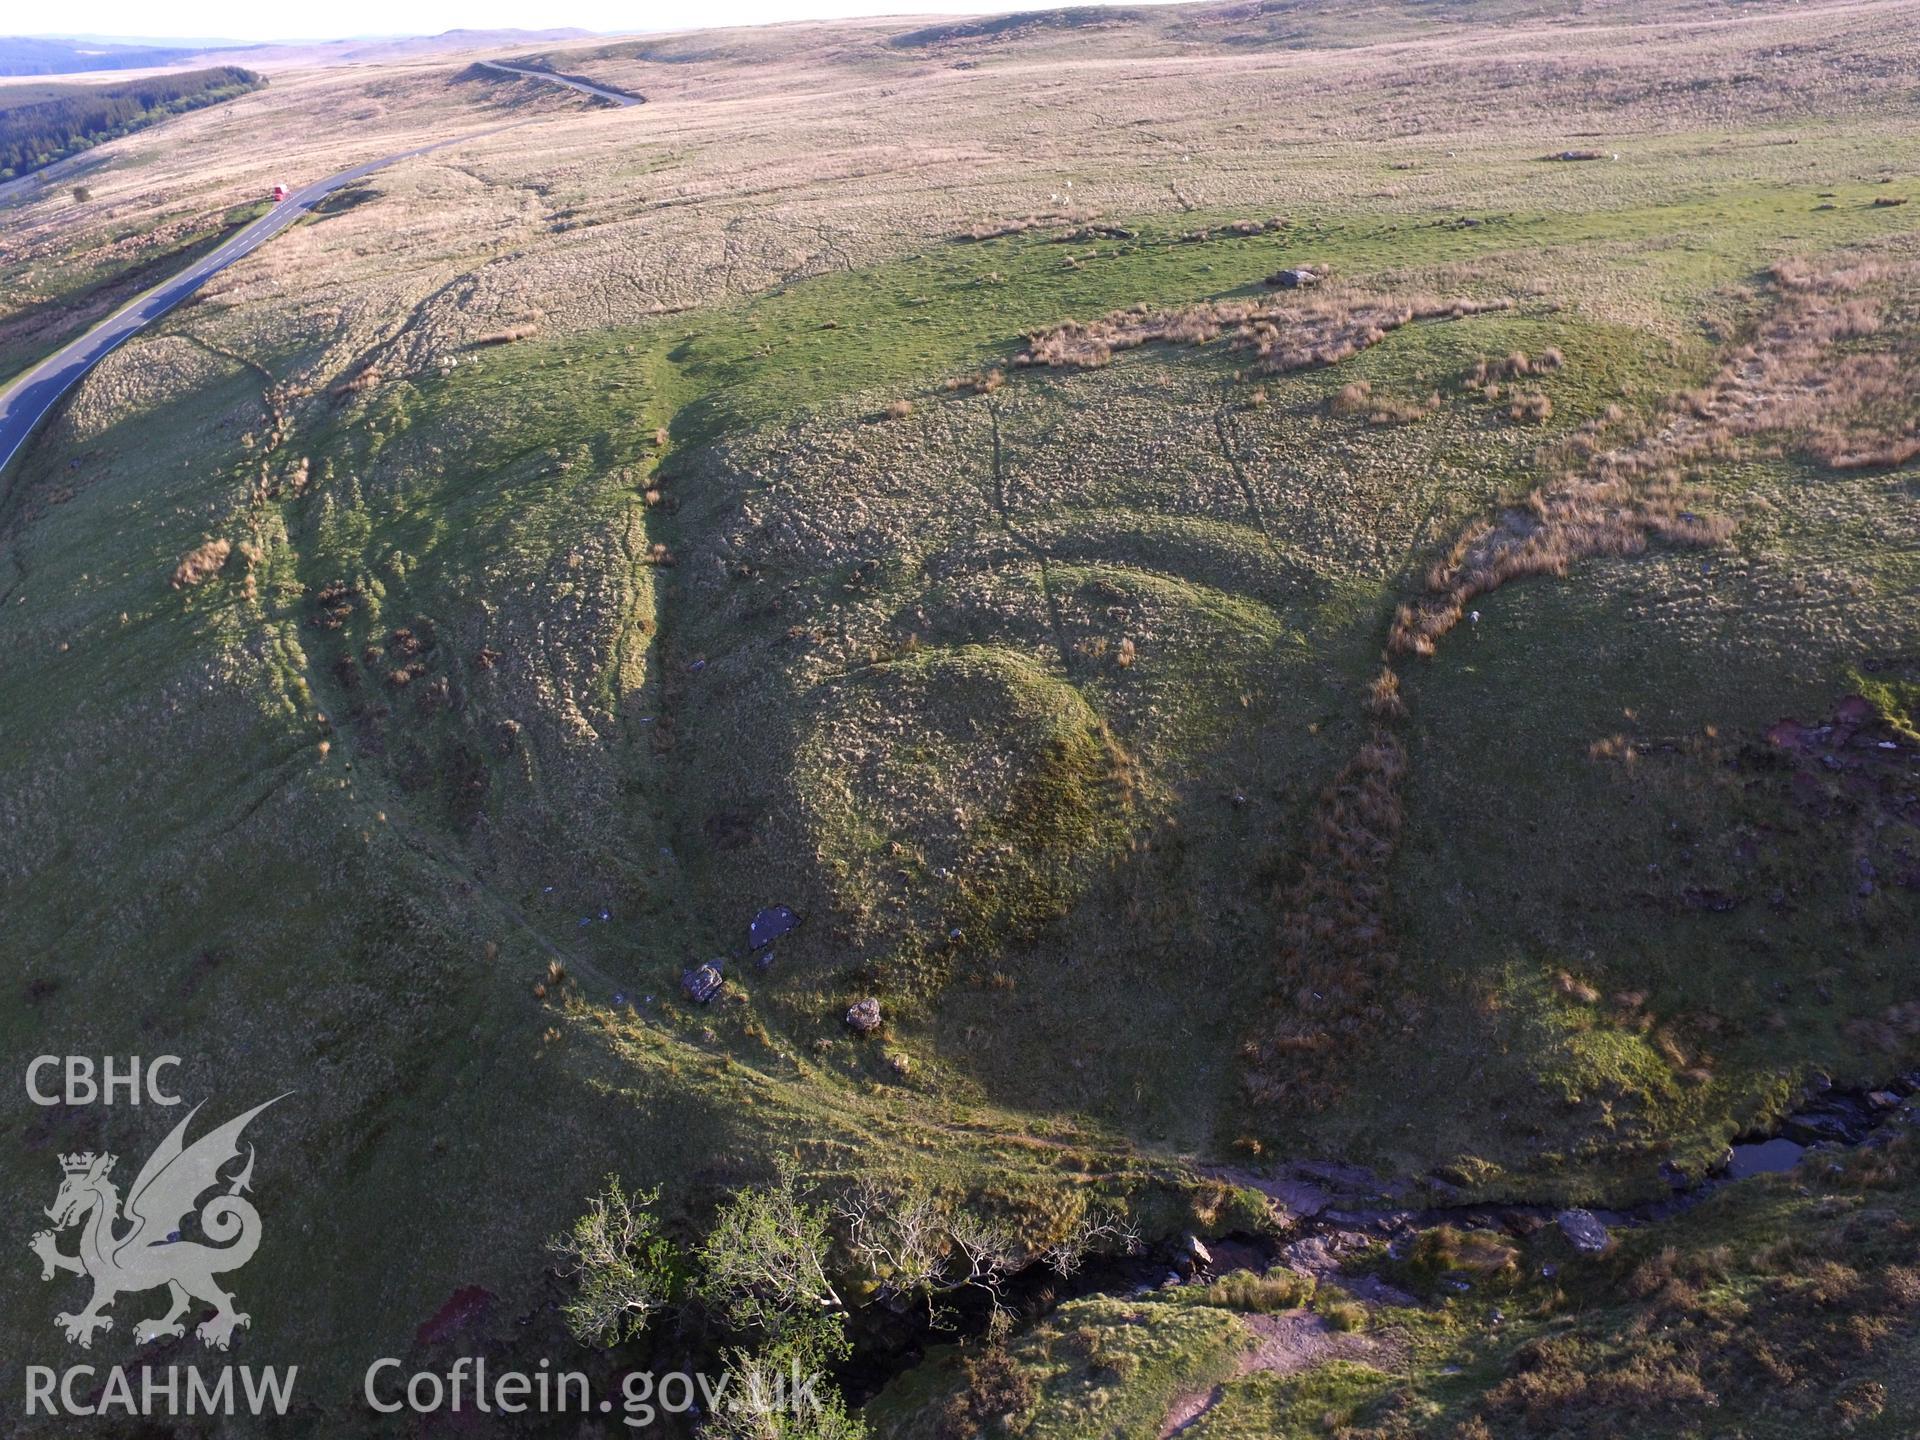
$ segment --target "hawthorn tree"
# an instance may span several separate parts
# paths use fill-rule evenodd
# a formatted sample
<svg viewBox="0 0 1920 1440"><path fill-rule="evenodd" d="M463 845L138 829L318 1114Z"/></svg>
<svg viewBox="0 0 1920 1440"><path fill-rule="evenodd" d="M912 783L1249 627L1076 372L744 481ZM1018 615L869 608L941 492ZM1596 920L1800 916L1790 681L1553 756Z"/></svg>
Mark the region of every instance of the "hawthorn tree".
<svg viewBox="0 0 1920 1440"><path fill-rule="evenodd" d="M610 1347L639 1335L655 1315L670 1305L682 1287L682 1265L676 1246L658 1232L658 1222L651 1209L658 1201L659 1189L627 1194L617 1176L609 1175L606 1192L589 1200L588 1207L568 1232L550 1241L550 1249L563 1260L563 1272L577 1279L576 1291L562 1310L570 1333L585 1343Z"/></svg>

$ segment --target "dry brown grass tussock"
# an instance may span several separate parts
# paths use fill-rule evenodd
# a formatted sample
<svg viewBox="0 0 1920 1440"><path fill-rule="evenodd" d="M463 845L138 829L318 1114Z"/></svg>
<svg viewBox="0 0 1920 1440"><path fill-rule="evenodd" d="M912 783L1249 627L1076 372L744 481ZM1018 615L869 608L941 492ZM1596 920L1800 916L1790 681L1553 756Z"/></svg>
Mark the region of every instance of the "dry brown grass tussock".
<svg viewBox="0 0 1920 1440"><path fill-rule="evenodd" d="M170 583L174 589L189 588L200 584L216 575L226 563L233 549L231 542L222 538L205 541L183 555L172 573Z"/></svg>
<svg viewBox="0 0 1920 1440"><path fill-rule="evenodd" d="M1743 438L1773 435L1828 468L1851 469L1901 465L1920 455L1920 261L1877 258L1816 267L1803 261L1776 265L1772 276L1785 298L1742 359L1741 373L1708 402L1733 435Z"/></svg>
<svg viewBox="0 0 1920 1440"><path fill-rule="evenodd" d="M483 347L503 345L530 338L538 333L538 326L530 323L508 327L476 336L472 342L475 347Z"/></svg>
<svg viewBox="0 0 1920 1440"><path fill-rule="evenodd" d="M1424 401L1402 400L1375 396L1368 381L1356 381L1342 386L1328 401L1329 412L1336 415L1364 415L1370 424L1379 425L1410 423L1438 410L1442 402L1437 391Z"/></svg>
<svg viewBox="0 0 1920 1440"><path fill-rule="evenodd" d="M1007 220L978 222L954 237L958 242L975 243L1018 235L1032 230L1071 226L1083 226L1097 218L1097 212L1082 210L1072 210L1034 214Z"/></svg>
<svg viewBox="0 0 1920 1440"><path fill-rule="evenodd" d="M1542 424L1551 417L1554 411L1551 399L1541 391L1530 391L1516 394L1507 412L1509 419L1517 423Z"/></svg>
<svg viewBox="0 0 1920 1440"><path fill-rule="evenodd" d="M1351 415L1365 413L1371 406L1371 383L1363 380L1345 384L1331 396L1328 402L1329 411L1336 415Z"/></svg>
<svg viewBox="0 0 1920 1440"><path fill-rule="evenodd" d="M1416 320L1451 318L1513 308L1511 299L1484 301L1423 296L1389 299L1353 291L1321 292L1309 303L1269 297L1229 301L1205 301L1173 309L1154 310L1141 305L1086 323L1070 320L1030 335L1028 348L1014 357L1015 366L1097 368L1108 364L1115 354L1153 344L1205 344L1226 335L1235 349L1251 349L1258 357L1257 372L1273 374L1339 363L1385 338L1392 331Z"/></svg>
<svg viewBox="0 0 1920 1440"><path fill-rule="evenodd" d="M1595 556L1639 554L1653 538L1676 544L1711 545L1725 539L1733 529L1732 520L1695 511L1702 492L1672 470L1645 477L1635 468L1624 464L1591 477L1571 477L1554 487L1534 492L1526 504L1466 532L1449 555L1429 572L1426 595L1399 607L1389 633L1388 650L1396 655L1432 656L1438 640L1460 622L1470 602L1513 580L1545 575L1564 578L1576 560Z"/></svg>
<svg viewBox="0 0 1920 1440"><path fill-rule="evenodd" d="M951 377L943 383L943 388L950 393L977 394L992 394L1005 384L1005 372L997 368Z"/></svg>
<svg viewBox="0 0 1920 1440"><path fill-rule="evenodd" d="M335 400L343 400L356 394L363 393L377 386L382 378L380 370L376 366L369 365L342 381L332 386L327 393Z"/></svg>
<svg viewBox="0 0 1920 1440"><path fill-rule="evenodd" d="M1180 238L1182 243L1204 243L1220 235L1247 237L1284 230L1290 223L1285 217L1273 216L1263 220L1246 219L1227 223L1215 229L1203 228L1183 233Z"/></svg>
<svg viewBox="0 0 1920 1440"><path fill-rule="evenodd" d="M1400 683L1396 672L1384 665L1379 674L1369 685L1367 691L1367 708L1370 715L1378 721L1389 722L1407 718L1409 712L1400 692Z"/></svg>
<svg viewBox="0 0 1920 1440"><path fill-rule="evenodd" d="M1600 992L1593 987L1578 979L1563 969L1556 976L1556 985L1561 993L1576 1002L1585 1005L1597 1004L1600 998Z"/></svg>

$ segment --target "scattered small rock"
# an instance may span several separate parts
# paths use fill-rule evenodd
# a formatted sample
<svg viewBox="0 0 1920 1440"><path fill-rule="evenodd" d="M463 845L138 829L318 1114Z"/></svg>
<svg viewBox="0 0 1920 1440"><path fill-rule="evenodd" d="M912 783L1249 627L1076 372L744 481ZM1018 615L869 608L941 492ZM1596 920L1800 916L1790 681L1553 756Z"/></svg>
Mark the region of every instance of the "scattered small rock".
<svg viewBox="0 0 1920 1440"><path fill-rule="evenodd" d="M1560 1212L1556 1217L1556 1223L1574 1248L1584 1254L1597 1254L1605 1252L1611 1245L1611 1237L1605 1226L1587 1209L1573 1208Z"/></svg>
<svg viewBox="0 0 1920 1440"><path fill-rule="evenodd" d="M709 1003L719 992L723 984L722 961L715 960L684 973L682 977L682 988L693 1001L700 1004Z"/></svg>
<svg viewBox="0 0 1920 1440"><path fill-rule="evenodd" d="M871 1033L879 1028L882 1022L881 1010L878 1000L873 997L864 997L849 1008L845 1018L848 1026L863 1034Z"/></svg>

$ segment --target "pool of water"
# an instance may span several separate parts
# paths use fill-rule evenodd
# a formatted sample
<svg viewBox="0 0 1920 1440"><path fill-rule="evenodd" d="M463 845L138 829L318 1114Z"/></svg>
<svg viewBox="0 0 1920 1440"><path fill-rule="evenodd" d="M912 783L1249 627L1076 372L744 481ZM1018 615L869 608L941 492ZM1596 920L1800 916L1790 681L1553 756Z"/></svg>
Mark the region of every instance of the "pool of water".
<svg viewBox="0 0 1920 1440"><path fill-rule="evenodd" d="M1793 1168L1807 1147L1787 1138L1774 1138L1761 1142L1734 1145L1731 1150L1731 1158L1727 1173L1729 1178L1738 1179L1757 1174L1782 1172Z"/></svg>

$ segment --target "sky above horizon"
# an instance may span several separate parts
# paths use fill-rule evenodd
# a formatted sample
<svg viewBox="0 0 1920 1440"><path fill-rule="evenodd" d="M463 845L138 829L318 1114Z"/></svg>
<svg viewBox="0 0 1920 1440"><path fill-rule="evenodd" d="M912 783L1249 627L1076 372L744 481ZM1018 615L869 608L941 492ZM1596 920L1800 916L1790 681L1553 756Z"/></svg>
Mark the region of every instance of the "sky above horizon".
<svg viewBox="0 0 1920 1440"><path fill-rule="evenodd" d="M46 27L47 12L39 12L37 26L15 30L0 19L0 33L53 36L75 35L153 39L307 40L433 34L452 29L582 29L612 34L883 14L978 13L1043 7L1048 0L704 0L700 3L637 4L615 0L441 0L329 0L328 4L266 8L253 0L175 0L157 7L149 0L85 0L62 14L63 28Z"/></svg>

